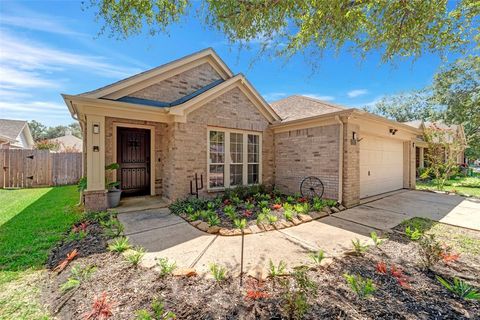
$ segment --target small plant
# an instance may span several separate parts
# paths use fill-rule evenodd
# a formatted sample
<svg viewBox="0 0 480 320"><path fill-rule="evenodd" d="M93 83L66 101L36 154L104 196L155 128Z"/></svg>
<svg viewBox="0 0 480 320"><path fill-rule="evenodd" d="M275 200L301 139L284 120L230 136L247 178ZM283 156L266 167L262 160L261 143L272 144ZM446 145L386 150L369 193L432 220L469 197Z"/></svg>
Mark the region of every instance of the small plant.
<svg viewBox="0 0 480 320"><path fill-rule="evenodd" d="M208 202L207 203L207 210L208 210L212 211L216 209L217 207L215 202L210 201Z"/></svg>
<svg viewBox="0 0 480 320"><path fill-rule="evenodd" d="M236 211L234 206L230 205L226 205L223 209L224 214L232 220L232 221L237 218L237 216Z"/></svg>
<svg viewBox="0 0 480 320"><path fill-rule="evenodd" d="M172 262L169 261L168 258L158 258L157 261L157 265L159 266L160 270L160 276L163 277L164 277L172 273L176 268L176 264L174 261Z"/></svg>
<svg viewBox="0 0 480 320"><path fill-rule="evenodd" d="M309 256L315 265L320 266L321 264L321 263L325 257L324 252L323 250L318 250L320 251L310 253Z"/></svg>
<svg viewBox="0 0 480 320"><path fill-rule="evenodd" d="M480 293L474 287L459 279L455 277L453 279L453 283L450 282L437 275L436 277L443 287L444 287L459 297L465 300L480 300Z"/></svg>
<svg viewBox="0 0 480 320"><path fill-rule="evenodd" d="M206 218L207 222L209 225L210 226L218 226L221 222L221 221L217 213L213 211L207 211L211 213L209 213Z"/></svg>
<svg viewBox="0 0 480 320"><path fill-rule="evenodd" d="M372 240L374 243L375 247L377 247L381 244L383 243L383 239L380 239L377 234L377 233L373 231L373 232L370 233L370 236Z"/></svg>
<svg viewBox="0 0 480 320"><path fill-rule="evenodd" d="M281 282L283 290L282 295L282 304L285 312L288 319L304 319L304 316L310 307L310 300L314 300L317 295L317 284L309 278L307 272L307 268L303 267L299 268L295 268L292 277L292 281L288 278Z"/></svg>
<svg viewBox="0 0 480 320"><path fill-rule="evenodd" d="M338 203L337 200L330 199L326 199L325 202L327 206L332 207L336 207Z"/></svg>
<svg viewBox="0 0 480 320"><path fill-rule="evenodd" d="M313 201L313 205L312 206L314 211L322 211L322 209L326 206L325 202L321 199L317 197L314 197Z"/></svg>
<svg viewBox="0 0 480 320"><path fill-rule="evenodd" d="M443 252L441 255L443 262L447 264L448 263L459 260L460 254L456 253L447 252Z"/></svg>
<svg viewBox="0 0 480 320"><path fill-rule="evenodd" d="M246 202L245 203L245 209L248 210L252 211L255 207L256 206L252 203L248 201Z"/></svg>
<svg viewBox="0 0 480 320"><path fill-rule="evenodd" d="M387 267L386 263L382 261L383 262L378 262L376 266L376 271L379 273L383 274L387 274Z"/></svg>
<svg viewBox="0 0 480 320"><path fill-rule="evenodd" d="M258 203L259 206L262 210L266 208L269 208L270 204L269 206L269 201L267 200L263 200Z"/></svg>
<svg viewBox="0 0 480 320"><path fill-rule="evenodd" d="M137 267L145 254L146 250L145 249L141 247L137 247L136 249L130 250L124 253L124 256L127 262L131 264L133 267Z"/></svg>
<svg viewBox="0 0 480 320"><path fill-rule="evenodd" d="M266 221L267 221L267 215L263 213L259 213L256 220L257 224L261 224Z"/></svg>
<svg viewBox="0 0 480 320"><path fill-rule="evenodd" d="M227 271L226 268L218 264L214 263L213 263L211 264L210 265L210 272L215 280L215 281L220 282L225 280Z"/></svg>
<svg viewBox="0 0 480 320"><path fill-rule="evenodd" d="M435 235L429 234L422 237L419 242L419 253L421 261L422 266L426 269L430 269L432 267L442 259L442 253L444 253L444 249L440 243L436 240Z"/></svg>
<svg viewBox="0 0 480 320"><path fill-rule="evenodd" d="M246 219L234 219L233 224L236 227L234 228L241 229L245 229L247 225L247 223Z"/></svg>
<svg viewBox="0 0 480 320"><path fill-rule="evenodd" d="M358 239L354 239L356 240L351 240L353 246L354 252L357 256L363 255L363 253L367 251L369 246L361 244L360 240Z"/></svg>
<svg viewBox="0 0 480 320"><path fill-rule="evenodd" d="M73 259L78 256L78 252L76 248L69 253L67 255L66 259L65 259L57 265L58 266L54 268L53 271L55 271L58 273L62 272Z"/></svg>
<svg viewBox="0 0 480 320"><path fill-rule="evenodd" d="M69 242L75 241L79 241L83 239L87 236L87 231L85 230L79 230L75 231L72 229L68 235L67 240Z"/></svg>
<svg viewBox="0 0 480 320"><path fill-rule="evenodd" d="M292 221L294 216L294 211L292 210L284 210L284 216L287 221Z"/></svg>
<svg viewBox="0 0 480 320"><path fill-rule="evenodd" d="M121 237L119 238L114 240L108 247L109 251L114 252L121 253L131 248L131 246L127 237Z"/></svg>
<svg viewBox="0 0 480 320"><path fill-rule="evenodd" d="M120 222L120 221L113 217L110 217L110 219L103 221L100 222L101 226L105 229L104 231L107 236L112 238L120 236L123 233L124 229L123 225Z"/></svg>
<svg viewBox="0 0 480 320"><path fill-rule="evenodd" d="M150 307L151 307L152 311L150 311L146 309L142 309L137 311L137 315L136 320L169 320L176 319L176 314L171 311L166 311L164 305L160 300L154 299Z"/></svg>
<svg viewBox="0 0 480 320"><path fill-rule="evenodd" d="M263 299L271 297L270 296L267 292L255 290L248 290L246 293L245 300L258 300Z"/></svg>
<svg viewBox="0 0 480 320"><path fill-rule="evenodd" d="M65 283L63 283L60 287L61 291L65 292L80 286L81 282L88 280L96 269L95 267L91 266L87 266L83 268L77 265L73 266L70 272L70 276Z"/></svg>
<svg viewBox="0 0 480 320"><path fill-rule="evenodd" d="M288 196L286 200L289 204L293 204L297 201L295 201L295 197L292 196Z"/></svg>
<svg viewBox="0 0 480 320"><path fill-rule="evenodd" d="M95 297L92 307L92 309L89 313L85 314L85 320L100 319L105 319L109 318L114 315L112 311L113 307L113 303L108 301L107 296L105 292L103 292L101 296L102 297Z"/></svg>
<svg viewBox="0 0 480 320"><path fill-rule="evenodd" d="M269 214L266 216L267 220L269 223L270 224L272 224L278 221L278 217L276 215L269 213L271 214Z"/></svg>
<svg viewBox="0 0 480 320"><path fill-rule="evenodd" d="M194 207L191 205L187 205L185 209L185 212L187 215L188 216L192 215L195 211Z"/></svg>
<svg viewBox="0 0 480 320"><path fill-rule="evenodd" d="M409 283L409 279L404 275L402 270L398 268L394 265L391 265L390 272L392 276L396 279L400 286L401 286L405 288L411 288L411 287Z"/></svg>
<svg viewBox="0 0 480 320"><path fill-rule="evenodd" d="M278 265L276 267L272 260L270 260L269 263L269 267L268 274L269 272L269 277L274 278L280 276L282 276L286 274L286 264L284 261L280 261Z"/></svg>
<svg viewBox="0 0 480 320"><path fill-rule="evenodd" d="M278 203L277 203L273 205L272 208L274 210L278 210L282 208L282 205Z"/></svg>
<svg viewBox="0 0 480 320"><path fill-rule="evenodd" d="M188 219L192 221L195 221L200 219L202 212L202 210L197 210L190 214L188 214Z"/></svg>
<svg viewBox="0 0 480 320"><path fill-rule="evenodd" d="M294 210L299 214L308 214L308 213L310 210L310 205L306 202L302 203L298 203L294 205Z"/></svg>
<svg viewBox="0 0 480 320"><path fill-rule="evenodd" d="M417 228L412 229L410 226L407 226L405 229L405 233L410 240L415 241L419 240L422 236L422 232Z"/></svg>
<svg viewBox="0 0 480 320"><path fill-rule="evenodd" d="M375 291L375 287L373 283L372 279L361 277L363 276L357 275L351 275L345 272L344 277L351 288L357 295L358 297L363 298L361 299L366 298L370 295Z"/></svg>

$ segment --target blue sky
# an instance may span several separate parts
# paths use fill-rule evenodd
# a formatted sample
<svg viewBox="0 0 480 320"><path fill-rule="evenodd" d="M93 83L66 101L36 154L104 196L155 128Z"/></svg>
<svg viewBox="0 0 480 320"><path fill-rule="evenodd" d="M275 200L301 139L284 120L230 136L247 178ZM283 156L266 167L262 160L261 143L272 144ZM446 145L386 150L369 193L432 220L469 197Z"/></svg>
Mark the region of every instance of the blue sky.
<svg viewBox="0 0 480 320"><path fill-rule="evenodd" d="M264 58L252 62L257 55L258 44L253 43L250 50L230 46L223 35L206 27L192 15L170 29L169 35L132 37L126 40L118 40L97 34L101 26L95 21L94 10L82 10L81 2L69 1L0 1L0 118L36 120L48 125L69 124L72 120L59 93L75 94L92 90L136 73L162 64L207 47L213 47L235 73L243 72L261 94L270 102L293 94L303 94L351 107L360 107L374 103L383 96L421 88L429 84L441 62L438 56L426 55L414 62L410 60L396 61L394 65L381 63L380 53L373 53L361 62L345 50L337 56L327 53L319 60L320 68L312 75L310 64L301 56L295 56L289 60Z"/></svg>

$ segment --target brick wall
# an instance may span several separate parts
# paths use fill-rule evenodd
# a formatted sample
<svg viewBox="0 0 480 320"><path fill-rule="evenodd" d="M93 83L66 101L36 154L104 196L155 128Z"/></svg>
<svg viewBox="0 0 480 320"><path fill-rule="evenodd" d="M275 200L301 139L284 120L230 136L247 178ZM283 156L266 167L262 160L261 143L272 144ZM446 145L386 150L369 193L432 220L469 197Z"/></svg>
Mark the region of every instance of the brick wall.
<svg viewBox="0 0 480 320"><path fill-rule="evenodd" d="M207 63L203 64L155 84L128 95L131 97L153 100L164 102L171 102L183 97L217 80L221 79L221 76Z"/></svg>
<svg viewBox="0 0 480 320"><path fill-rule="evenodd" d="M352 133L355 132L359 133L359 125L350 123L343 119L344 125L344 144L343 167L343 187L342 191L343 195L343 204L348 207L358 204L360 199L360 164L359 166L360 158L359 143L352 144Z"/></svg>
<svg viewBox="0 0 480 320"><path fill-rule="evenodd" d="M325 189L324 193L324 197L334 199L338 199L339 140L339 125L329 125L319 127L283 132L275 134L275 184L282 192L291 193L299 192L300 183L306 176L314 176L322 180Z"/></svg>
<svg viewBox="0 0 480 320"><path fill-rule="evenodd" d="M234 88L189 114L187 118L187 123L176 123L171 130L172 139L168 150L169 154L168 167L173 170L166 173L164 188L166 196L171 199L185 196L190 192L189 184L195 173L204 177L204 188L201 195L208 195L207 190L207 127L211 126L262 132L263 154L262 152L263 168L262 181L266 184L271 184L273 180L273 134L268 128L268 122L252 103L238 88Z"/></svg>

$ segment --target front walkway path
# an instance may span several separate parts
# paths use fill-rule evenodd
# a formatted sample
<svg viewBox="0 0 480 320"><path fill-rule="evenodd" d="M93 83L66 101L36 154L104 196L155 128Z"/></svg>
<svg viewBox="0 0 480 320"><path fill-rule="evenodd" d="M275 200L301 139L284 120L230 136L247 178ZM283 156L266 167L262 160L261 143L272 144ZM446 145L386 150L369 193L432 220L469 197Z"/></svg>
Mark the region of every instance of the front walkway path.
<svg viewBox="0 0 480 320"><path fill-rule="evenodd" d="M278 231L273 231L245 236L244 271L253 275L264 274L270 259L276 264L283 259L290 267L309 262L309 251L321 249L325 251L327 256L340 255L351 248L351 240L356 238L368 243L370 232L390 229L404 220L414 216L426 217L443 222L480 230L480 201L476 199L466 199L462 197L443 195L417 191L403 191L335 214L331 216ZM176 261L178 267L193 267L200 273L208 272L209 263L215 262L227 266L231 274L238 275L240 268L241 244L241 236L228 237L207 234L191 226L179 217L170 214L169 210L165 208L118 214L125 227L125 235L129 237L132 244L142 246L148 251L142 263L148 267L154 266L156 258L163 257Z"/></svg>

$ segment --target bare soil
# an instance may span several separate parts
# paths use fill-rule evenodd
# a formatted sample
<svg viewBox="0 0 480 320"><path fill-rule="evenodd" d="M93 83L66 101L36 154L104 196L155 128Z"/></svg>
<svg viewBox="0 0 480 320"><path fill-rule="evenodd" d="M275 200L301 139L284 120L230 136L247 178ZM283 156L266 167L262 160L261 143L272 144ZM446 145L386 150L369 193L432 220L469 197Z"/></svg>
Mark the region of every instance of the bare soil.
<svg viewBox="0 0 480 320"><path fill-rule="evenodd" d="M135 319L137 309L149 308L153 298L160 298L165 304L166 309L174 312L178 319L287 319L284 309L282 290L278 279L271 279L261 282L252 278L246 278L241 288L237 277L220 283L205 277L180 278L169 276L161 278L155 269L133 268L124 261L122 255L105 252L106 240L102 233L93 231L89 234L99 239L86 238L75 244L65 243L55 251L49 262L49 266L54 267L61 256L75 247L81 254L60 274L50 273L43 289L43 300L59 319L81 319L90 309L95 297L105 292L113 305L113 319ZM461 253L459 260L446 264L441 262L430 271L423 271L418 264L418 244L396 232L388 234L389 239L377 248L371 247L364 256L347 255L334 259L328 266L310 269L308 274L318 286L318 296L310 298L311 307L303 319L480 319L480 302L462 300L441 286L435 278L436 274L448 279L456 276L479 288L480 260L476 254ZM68 278L71 268L75 264L95 266L97 270L90 279L71 292L63 293L58 288ZM373 295L366 299L360 299L352 291L343 278L344 273L357 274L373 279L376 289ZM401 269L406 277L409 288L403 288L393 276L378 273L375 266L381 261ZM268 297L254 300L245 297L247 290L256 290L267 293ZM92 225L93 230L100 226ZM454 228L450 232L459 232Z"/></svg>

